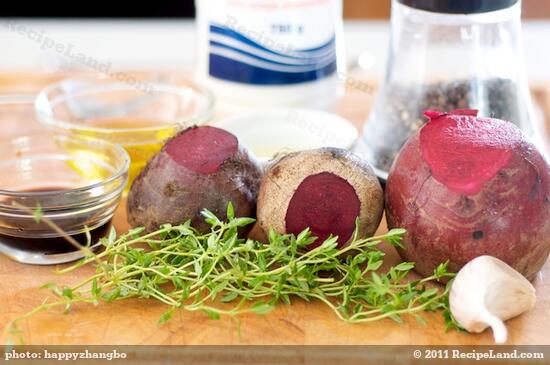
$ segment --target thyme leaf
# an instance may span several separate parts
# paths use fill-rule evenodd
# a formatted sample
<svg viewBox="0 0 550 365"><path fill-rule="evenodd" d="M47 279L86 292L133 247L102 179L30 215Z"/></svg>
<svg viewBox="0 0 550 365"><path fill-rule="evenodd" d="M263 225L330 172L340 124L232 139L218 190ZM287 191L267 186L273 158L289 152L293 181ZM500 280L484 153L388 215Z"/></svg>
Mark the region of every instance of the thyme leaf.
<svg viewBox="0 0 550 365"><path fill-rule="evenodd" d="M178 225L163 225L157 231L146 233L140 227L118 236L114 230L105 238L100 240L105 249L96 255L87 251L84 259L58 272L66 273L88 264L94 265L97 273L73 286L62 289L51 283L46 285L57 301L45 300L42 305L11 322L10 329L16 334L18 322L40 311L58 307L69 310L72 304L82 302L96 304L103 302L133 298L149 298L162 302L169 307L159 320L161 324L171 319L175 310L201 311L214 320L223 315L235 316L244 313L266 314L280 303L289 304L298 297L306 301L320 300L340 319L349 323L371 322L387 318L402 323L402 315L411 315L422 324L426 323L418 312L429 311L442 311L447 329L458 328L449 310L448 297L450 286L432 285L443 279L450 279L455 275L448 272L446 263L439 265L431 276L420 279L411 280L409 276L414 267L413 262L403 262L386 270L381 269L386 255L378 246L384 241L396 247L402 247L403 229L394 229L381 236L361 238L356 231L349 245L339 248L335 237L330 237L319 246L309 251L303 249L316 240L307 229L297 235L279 234L270 229L268 243L239 237L239 229L254 222L251 218L235 217L232 205L227 208L228 221L223 221L205 209L203 215L212 228L208 233L200 233L188 222Z"/></svg>

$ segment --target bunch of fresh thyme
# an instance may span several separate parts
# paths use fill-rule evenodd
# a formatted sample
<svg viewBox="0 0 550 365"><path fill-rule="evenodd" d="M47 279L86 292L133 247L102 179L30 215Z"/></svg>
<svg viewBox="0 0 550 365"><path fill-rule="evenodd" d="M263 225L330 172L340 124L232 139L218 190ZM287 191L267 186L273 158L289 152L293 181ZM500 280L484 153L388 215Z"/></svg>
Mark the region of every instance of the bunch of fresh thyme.
<svg viewBox="0 0 550 365"><path fill-rule="evenodd" d="M61 288L53 284L44 285L57 296L56 301L49 301L11 322L14 329L17 322L43 310L64 305L67 312L73 303L83 302L97 304L102 301L111 301L130 298L152 298L166 304L169 308L159 319L160 324L171 318L175 310L202 311L215 320L222 315L236 315L247 312L262 314L269 312L279 302L290 304L293 299L300 298L306 301L319 300L331 309L339 319L351 323L369 322L389 318L401 323L401 315L409 314L424 322L418 313L424 311L443 310L448 328L455 326L448 307L448 286L444 288L426 284L455 276L447 271L447 264L441 264L430 277L410 281L406 279L415 265L409 262L403 262L380 273L385 254L377 246L384 241L399 247L405 230L395 229L382 236L362 238L355 233L349 244L342 248L337 248L336 236L329 238L320 246L309 251L303 249L315 240L307 229L297 236L270 231L268 243L238 237L239 229L253 223L255 219L235 217L233 207L229 205L227 211L227 221L222 221L206 209L203 214L211 229L209 233L203 234L194 229L189 222L177 226L165 225L155 232L145 233L142 228L135 228L117 238L115 231L101 241L105 249L97 255L85 250L87 256L72 266L58 271L63 274L87 264L95 265L96 273L73 287Z"/></svg>

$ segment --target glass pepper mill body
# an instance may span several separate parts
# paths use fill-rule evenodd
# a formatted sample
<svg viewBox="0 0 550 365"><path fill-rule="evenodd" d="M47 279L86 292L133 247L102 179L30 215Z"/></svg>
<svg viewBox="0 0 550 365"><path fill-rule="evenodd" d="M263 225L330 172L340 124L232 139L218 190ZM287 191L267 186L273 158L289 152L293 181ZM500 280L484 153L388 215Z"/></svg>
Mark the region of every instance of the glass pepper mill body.
<svg viewBox="0 0 550 365"><path fill-rule="evenodd" d="M395 157L403 145L426 121L422 114L426 110L431 109L447 112L456 109L478 109L480 116L499 118L517 124L546 154L548 150L541 134L542 125L538 125L535 120L523 63L523 51L521 43L521 0L475 0L462 2L449 0L434 1L428 0L392 0L391 33L390 49L384 81L373 110L364 128L363 134L356 147L356 153L366 158L374 168L380 178L385 179Z"/></svg>

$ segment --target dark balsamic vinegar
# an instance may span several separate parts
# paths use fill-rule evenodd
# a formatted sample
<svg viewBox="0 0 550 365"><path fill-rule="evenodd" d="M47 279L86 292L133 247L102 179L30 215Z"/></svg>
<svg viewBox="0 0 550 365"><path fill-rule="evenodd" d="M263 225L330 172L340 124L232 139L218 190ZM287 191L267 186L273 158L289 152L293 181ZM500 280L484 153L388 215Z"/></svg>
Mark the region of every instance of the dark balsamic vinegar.
<svg viewBox="0 0 550 365"><path fill-rule="evenodd" d="M4 235L0 234L0 243L16 249L31 252L35 252L49 255L67 253L78 250L63 237L45 238L26 238ZM98 242L100 238L104 237L108 234L110 227L110 222L90 231L91 243L93 245ZM73 235L70 236L83 246L87 245L87 238L85 233Z"/></svg>
<svg viewBox="0 0 550 365"><path fill-rule="evenodd" d="M43 238L33 238L17 237L9 235L0 234L0 243L6 246L16 249L24 251L50 255L68 253L78 250L64 237ZM111 222L107 222L106 224L89 231L92 245L96 244L99 240L107 235L111 226ZM43 187L34 189L24 190L21 192L40 192L44 193L49 192L57 192L69 189L61 187ZM86 233L82 233L74 235L69 235L80 244L84 246L88 244L88 239ZM26 227L20 227L22 231Z"/></svg>

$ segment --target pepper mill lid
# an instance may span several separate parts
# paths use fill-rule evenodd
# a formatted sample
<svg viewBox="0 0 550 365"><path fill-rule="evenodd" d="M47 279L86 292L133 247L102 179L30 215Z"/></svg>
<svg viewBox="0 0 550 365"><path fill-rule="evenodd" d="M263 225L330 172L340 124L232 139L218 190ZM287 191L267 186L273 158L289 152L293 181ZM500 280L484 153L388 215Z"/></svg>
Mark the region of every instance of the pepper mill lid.
<svg viewBox="0 0 550 365"><path fill-rule="evenodd" d="M454 14L473 14L482 13L500 10L508 8L516 4L520 0L396 0L400 3L413 8L430 12Z"/></svg>

